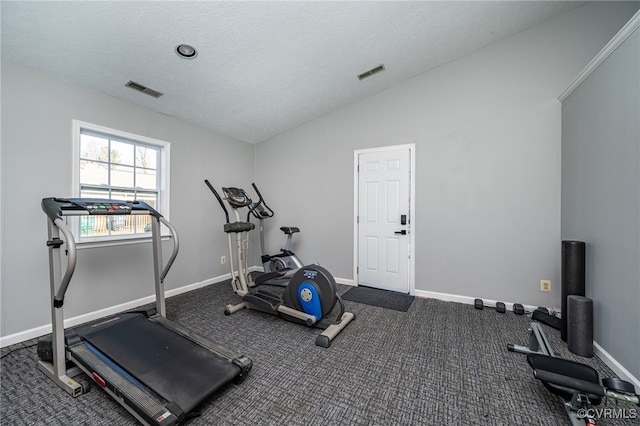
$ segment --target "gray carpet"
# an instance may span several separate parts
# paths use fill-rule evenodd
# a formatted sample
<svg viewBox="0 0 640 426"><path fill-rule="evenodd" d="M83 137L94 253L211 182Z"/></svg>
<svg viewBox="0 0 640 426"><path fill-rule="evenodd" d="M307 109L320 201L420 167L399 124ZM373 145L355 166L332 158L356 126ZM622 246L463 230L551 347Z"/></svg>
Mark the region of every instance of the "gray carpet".
<svg viewBox="0 0 640 426"><path fill-rule="evenodd" d="M414 299L414 296L362 286L358 286L350 289L341 296L343 300L346 300L394 310L405 312L409 309Z"/></svg>
<svg viewBox="0 0 640 426"><path fill-rule="evenodd" d="M227 386L202 407L202 415L189 425L475 425L479 424L500 425L534 424L539 425L568 425L560 400L550 395L533 377L524 356L506 351L507 343L526 344L528 319L509 312L501 316L492 310L479 311L468 305L416 298L407 313L346 301L346 305L357 317L327 350L314 345L318 330L287 322L276 317L252 311L242 311L227 317L223 315L224 304L237 300L227 283L219 283L167 300L168 318L252 358L254 366L245 383ZM0 423L7 425L75 425L134 424L133 418L99 388L74 399L46 378L36 367L36 349L23 344L3 349L1 365ZM580 359L568 353L556 330L545 328L549 338L559 356ZM600 425L637 425L637 419L601 419ZM586 360L606 377L612 374L601 361L595 358ZM349 287L339 286L342 293Z"/></svg>

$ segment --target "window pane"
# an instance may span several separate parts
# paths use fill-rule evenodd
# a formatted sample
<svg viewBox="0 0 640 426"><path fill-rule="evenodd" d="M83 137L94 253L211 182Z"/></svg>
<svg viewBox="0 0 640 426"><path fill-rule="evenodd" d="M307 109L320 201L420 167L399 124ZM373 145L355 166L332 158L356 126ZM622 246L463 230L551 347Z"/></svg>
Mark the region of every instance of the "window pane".
<svg viewBox="0 0 640 426"><path fill-rule="evenodd" d="M139 167L153 169L157 169L157 160L158 150L156 149L139 146L136 146L135 150L136 152L136 166Z"/></svg>
<svg viewBox="0 0 640 426"><path fill-rule="evenodd" d="M109 191L108 189L104 189L92 188L82 187L81 190L80 197L83 198L94 198L109 199Z"/></svg>
<svg viewBox="0 0 640 426"><path fill-rule="evenodd" d="M112 194L111 199L116 200L133 201L137 198L134 191L112 190Z"/></svg>
<svg viewBox="0 0 640 426"><path fill-rule="evenodd" d="M108 141L107 139L91 135L81 134L80 137L80 148L81 158L83 158L100 161L108 162Z"/></svg>
<svg viewBox="0 0 640 426"><path fill-rule="evenodd" d="M108 129L102 128L88 126L80 129L79 140L79 149L75 153L80 168L79 179L81 198L93 198L132 201L139 200L148 203L152 208L160 209L161 171L160 169L165 158L164 142L160 141L156 144L152 139L138 142L135 135L119 134L109 134ZM80 223L80 237L114 237L125 234L150 235L152 218L145 215L91 215L80 217L73 222ZM162 232L166 230L161 226Z"/></svg>
<svg viewBox="0 0 640 426"><path fill-rule="evenodd" d="M111 186L134 188L134 167L115 165L111 164Z"/></svg>
<svg viewBox="0 0 640 426"><path fill-rule="evenodd" d="M108 226L110 231L110 235L123 235L136 233L136 216L132 215L122 215L120 216L108 216ZM135 193L132 191L124 191L112 190L111 195L112 193L111 199L118 200L133 201L135 198Z"/></svg>
<svg viewBox="0 0 640 426"><path fill-rule="evenodd" d="M110 159L111 163L128 165L133 166L134 164L134 145L127 143L115 141L112 140L111 145L111 157Z"/></svg>
<svg viewBox="0 0 640 426"><path fill-rule="evenodd" d="M91 237L108 235L107 220L106 216L99 216L80 216L80 227L81 237ZM83 198L96 198L109 199L109 193L108 189L82 188L80 196Z"/></svg>
<svg viewBox="0 0 640 426"><path fill-rule="evenodd" d="M136 197L138 201L146 202L150 206L158 211L158 193L141 192L137 192L137 196ZM137 232L142 232L151 233L151 221L153 220L151 216L139 216L138 219L137 228ZM166 230L165 226L161 224L161 232L165 232Z"/></svg>
<svg viewBox="0 0 640 426"><path fill-rule="evenodd" d="M108 185L108 171L107 164L93 161L80 160L80 184L103 185Z"/></svg>
<svg viewBox="0 0 640 426"><path fill-rule="evenodd" d="M137 197L136 195L137 200L146 202L148 204L155 209L157 209L157 201L158 195L157 193L149 192L137 192Z"/></svg>
<svg viewBox="0 0 640 426"><path fill-rule="evenodd" d="M106 222L103 216L80 216L80 231L82 237L90 237L107 235L107 232L105 224Z"/></svg>
<svg viewBox="0 0 640 426"><path fill-rule="evenodd" d="M157 189L157 181L156 170L150 169L136 168L136 187L146 189Z"/></svg>

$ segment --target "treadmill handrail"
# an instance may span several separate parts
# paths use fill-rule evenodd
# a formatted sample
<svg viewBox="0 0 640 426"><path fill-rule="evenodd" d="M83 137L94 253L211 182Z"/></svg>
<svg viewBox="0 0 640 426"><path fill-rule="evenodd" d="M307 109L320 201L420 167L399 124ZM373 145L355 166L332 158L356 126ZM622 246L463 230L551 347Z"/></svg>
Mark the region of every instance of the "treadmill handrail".
<svg viewBox="0 0 640 426"><path fill-rule="evenodd" d="M67 253L67 261L66 270L61 282L60 286L53 300L54 307L61 307L64 302L64 297L71 279L74 273L77 261L77 253L75 240L71 231L66 224L61 218L55 218L54 223L63 234L65 238L67 245L66 249Z"/></svg>
<svg viewBox="0 0 640 426"><path fill-rule="evenodd" d="M62 218L64 216L91 215L129 215L150 214L169 229L173 242L173 251L166 265L155 264L156 273L160 282L164 281L178 254L179 248L179 241L177 232L174 226L158 212L146 203L141 201L129 201L89 198L69 198L49 197L42 200L41 207L53 225L61 231L65 239L67 255L67 261L65 273L53 298L53 307L58 308L63 307L65 295L72 277L75 271L77 260L77 251L76 242L72 232ZM89 210L84 204L118 204L130 206L130 210L106 212ZM162 288L162 295L156 294L158 311L164 316L164 293ZM159 227L152 226L152 239L160 239ZM154 257L154 262L161 263L161 254L158 252L158 258ZM156 293L161 289L157 284Z"/></svg>
<svg viewBox="0 0 640 426"><path fill-rule="evenodd" d="M166 219L161 216L157 219L162 223L168 228L172 236L173 244L173 249L172 254L166 264L159 278L163 281L173 264L178 254L179 248L179 240L177 232L173 225Z"/></svg>

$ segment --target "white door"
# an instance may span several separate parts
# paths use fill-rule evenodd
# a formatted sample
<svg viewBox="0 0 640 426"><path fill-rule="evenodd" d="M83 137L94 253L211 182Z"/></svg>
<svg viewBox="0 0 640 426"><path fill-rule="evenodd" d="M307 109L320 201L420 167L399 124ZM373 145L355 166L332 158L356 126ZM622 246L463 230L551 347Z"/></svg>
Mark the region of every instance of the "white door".
<svg viewBox="0 0 640 426"><path fill-rule="evenodd" d="M411 146L401 146L357 153L357 241L358 259L356 271L358 284L377 288L405 293L413 293L410 283L410 272L412 247L411 206Z"/></svg>

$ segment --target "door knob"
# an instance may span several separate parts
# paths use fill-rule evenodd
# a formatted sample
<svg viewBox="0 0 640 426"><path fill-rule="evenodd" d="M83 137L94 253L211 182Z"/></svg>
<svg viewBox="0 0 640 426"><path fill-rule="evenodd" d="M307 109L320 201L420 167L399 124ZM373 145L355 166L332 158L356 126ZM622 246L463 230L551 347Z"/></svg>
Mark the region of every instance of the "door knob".
<svg viewBox="0 0 640 426"><path fill-rule="evenodd" d="M402 230L400 231L395 231L394 234L405 235L407 234L407 231L406 230Z"/></svg>

